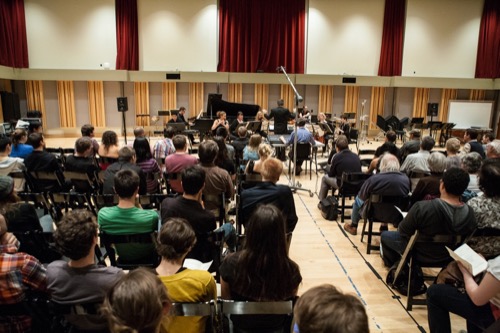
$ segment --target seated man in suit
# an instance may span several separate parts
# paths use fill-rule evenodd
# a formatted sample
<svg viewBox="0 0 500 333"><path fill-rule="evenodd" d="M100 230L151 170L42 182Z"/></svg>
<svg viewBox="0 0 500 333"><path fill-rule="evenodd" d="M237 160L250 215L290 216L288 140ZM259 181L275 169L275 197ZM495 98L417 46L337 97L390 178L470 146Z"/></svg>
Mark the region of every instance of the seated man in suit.
<svg viewBox="0 0 500 333"><path fill-rule="evenodd" d="M70 305L88 303L102 303L106 293L125 273L119 268L96 265L95 259L95 249L98 239L98 226L94 216L88 210L73 210L65 215L59 223L54 235L56 246L64 256L68 257L70 261L57 260L47 266L48 291L50 292L52 300L60 304ZM65 317L70 323L81 329L104 329L108 326L106 320L97 314L89 314L84 316L71 314Z"/></svg>
<svg viewBox="0 0 500 333"><path fill-rule="evenodd" d="M281 175L283 168L282 162L275 158L269 158L263 162L261 173L263 181L248 189L243 190L241 194L242 220L244 226L258 205L263 204L272 204L282 211L286 221L286 232L292 232L298 220L296 213L293 195L291 189L285 185L278 185L277 183Z"/></svg>
<svg viewBox="0 0 500 333"><path fill-rule="evenodd" d="M236 131L238 127L238 125L244 123L244 117L243 112L239 111L237 114L237 118L235 119L234 119L229 128L229 132L231 136L232 139L236 139L237 137L237 133Z"/></svg>
<svg viewBox="0 0 500 333"><path fill-rule="evenodd" d="M114 186L114 190L119 197L119 202L117 206L101 208L98 213L98 221L101 231L111 234L136 234L152 232L158 230L158 215L156 211L152 210L146 210L136 206L136 200L139 190L140 179L137 173L133 170L125 168L117 172L113 179ZM128 262L132 262L139 261L156 253L154 247L149 244L137 244L135 248L127 247L125 257ZM123 252L117 244L117 251L120 256Z"/></svg>
<svg viewBox="0 0 500 333"><path fill-rule="evenodd" d="M440 198L415 203L398 227L398 231L386 231L381 234L381 254L386 265L390 267L396 263L400 258L410 238L417 230L422 234L431 236L439 234L462 235L469 235L476 227L476 221L473 209L461 202L460 197L467 187L469 182L469 175L464 170L457 168L451 168L445 172L440 184ZM416 258L419 262L430 263L446 264L449 258L449 254L445 248L441 246L432 246L420 247L416 246Z"/></svg>
<svg viewBox="0 0 500 333"><path fill-rule="evenodd" d="M381 157L380 168L380 173L373 175L364 182L357 196L353 205L352 212L351 223L344 223L344 230L353 235L357 235L357 228L361 215L364 204L369 198L371 194L376 194L390 196L399 196L403 197L408 196L410 189L410 181L407 175L399 171L400 166L397 157L391 154L387 153ZM402 218L399 213L394 215L395 210L388 210L383 222L398 224ZM387 226L385 226L384 230L387 230Z"/></svg>
<svg viewBox="0 0 500 333"><path fill-rule="evenodd" d="M103 194L114 194L116 189L113 189L114 184L114 180L115 174L121 170L126 169L133 170L139 177L140 181L139 190L139 194L147 194L147 184L146 175L140 167L135 164L136 158L135 149L125 146L119 150L119 156L118 161L112 164L108 167L104 173L103 188Z"/></svg>

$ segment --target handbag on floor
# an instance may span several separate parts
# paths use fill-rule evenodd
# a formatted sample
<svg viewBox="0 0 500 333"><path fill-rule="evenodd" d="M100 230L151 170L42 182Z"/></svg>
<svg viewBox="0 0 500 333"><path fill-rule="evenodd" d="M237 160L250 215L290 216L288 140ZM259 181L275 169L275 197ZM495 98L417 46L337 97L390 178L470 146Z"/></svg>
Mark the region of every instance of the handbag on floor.
<svg viewBox="0 0 500 333"><path fill-rule="evenodd" d="M333 221L337 220L338 214L338 203L335 197L331 196L328 196L320 201L321 213L322 217L326 219L327 220Z"/></svg>

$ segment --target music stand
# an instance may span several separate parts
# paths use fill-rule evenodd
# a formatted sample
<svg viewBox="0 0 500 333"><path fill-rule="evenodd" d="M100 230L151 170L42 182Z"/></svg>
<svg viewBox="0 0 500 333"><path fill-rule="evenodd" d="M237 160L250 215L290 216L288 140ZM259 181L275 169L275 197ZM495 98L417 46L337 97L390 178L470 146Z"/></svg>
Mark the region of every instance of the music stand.
<svg viewBox="0 0 500 333"><path fill-rule="evenodd" d="M178 134L184 132L186 129L186 124L181 122L182 123L167 123L166 126L168 127L172 127L175 133Z"/></svg>
<svg viewBox="0 0 500 333"><path fill-rule="evenodd" d="M322 123L318 123L318 125L322 131L326 134L334 134L334 133L330 126L329 125L329 124Z"/></svg>
<svg viewBox="0 0 500 333"><path fill-rule="evenodd" d="M437 135L437 131L442 128L442 122L435 121L437 122L428 122L429 132L430 136L434 138L435 139Z"/></svg>
<svg viewBox="0 0 500 333"><path fill-rule="evenodd" d="M247 123L247 130L249 130L253 132L254 133L258 132L260 130L262 123L263 122L257 121L251 121Z"/></svg>
<svg viewBox="0 0 500 333"><path fill-rule="evenodd" d="M194 125L190 127L192 128L191 129L200 131L199 132L200 138L200 142L203 141L203 137L208 134L210 137L211 128L214 120L201 118L196 120Z"/></svg>

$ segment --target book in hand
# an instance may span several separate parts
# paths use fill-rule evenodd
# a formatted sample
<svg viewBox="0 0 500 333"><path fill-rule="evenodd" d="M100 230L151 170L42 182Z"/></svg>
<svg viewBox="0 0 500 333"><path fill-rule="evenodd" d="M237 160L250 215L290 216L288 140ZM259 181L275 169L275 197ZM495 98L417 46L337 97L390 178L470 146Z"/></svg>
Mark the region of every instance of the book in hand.
<svg viewBox="0 0 500 333"><path fill-rule="evenodd" d="M446 247L451 257L462 264L474 277L486 270L488 266L488 264L486 260L472 249L466 244L463 244L454 251Z"/></svg>

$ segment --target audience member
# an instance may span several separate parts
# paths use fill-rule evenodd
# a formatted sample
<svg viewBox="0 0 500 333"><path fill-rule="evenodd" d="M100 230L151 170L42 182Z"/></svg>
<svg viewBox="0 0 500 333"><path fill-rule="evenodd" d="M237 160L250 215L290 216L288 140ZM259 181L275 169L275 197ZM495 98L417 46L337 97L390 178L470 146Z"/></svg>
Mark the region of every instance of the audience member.
<svg viewBox="0 0 500 333"><path fill-rule="evenodd" d="M446 162L445 169L449 169L453 167L460 168L462 163L461 160L461 156L460 152L461 144L459 139L455 138L451 138L447 140L445 145L446 149Z"/></svg>
<svg viewBox="0 0 500 333"><path fill-rule="evenodd" d="M230 299L238 301L276 301L291 300L295 298L299 285L302 280L298 265L288 257L285 233L285 220L279 209L273 205L266 204L258 207L253 213L247 225L245 242L241 251L227 255L220 268L221 282L221 295L223 299ZM277 329L282 327L289 316L278 316L259 315L255 316L231 316L231 320L236 327L245 331L251 331L262 332L266 329Z"/></svg>
<svg viewBox="0 0 500 333"><path fill-rule="evenodd" d="M295 115L286 108L284 108L284 103L283 98L277 101L278 108L272 108L270 114L264 113L264 116L267 120L274 119L274 134L280 135L281 134L288 134L288 121L294 119Z"/></svg>
<svg viewBox="0 0 500 333"><path fill-rule="evenodd" d="M465 287L465 293L455 286L450 284L432 284L427 291L427 298L428 320L430 332L451 332L450 318L449 313L453 313L466 319L468 333L489 332L488 327L495 322L495 314L500 310L500 256L488 261L488 266L487 271L479 286L469 271L460 263L457 264L462 274Z"/></svg>
<svg viewBox="0 0 500 333"><path fill-rule="evenodd" d="M487 145L486 150L486 154L487 158L491 159L496 158L500 158L500 140L494 140L494 141L488 144Z"/></svg>
<svg viewBox="0 0 500 333"><path fill-rule="evenodd" d="M418 230L421 234L430 236L440 234L469 235L476 227L476 221L473 210L467 205L462 203L459 199L469 183L469 176L463 169L453 168L445 172L440 184L440 198L428 201L419 201L413 206L398 227L398 231L384 231L381 236L381 254L386 265L390 267L400 259L410 237ZM428 244L424 247L417 244L414 248L414 257L419 262L438 264L445 264L449 259L449 255L446 249L441 245L433 246Z"/></svg>
<svg viewBox="0 0 500 333"><path fill-rule="evenodd" d="M420 140L421 134L419 130L415 129L414 129L409 132L410 136L410 140L404 143L400 150L400 159L402 163L403 163L407 156L418 152L420 148Z"/></svg>
<svg viewBox="0 0 500 333"><path fill-rule="evenodd" d="M470 179L469 184L467 188L468 190L476 193L476 194L481 192L478 183L477 173L478 173L482 163L482 158L479 153L475 152L470 152L462 157L462 167L469 175Z"/></svg>
<svg viewBox="0 0 500 333"><path fill-rule="evenodd" d="M111 234L136 234L152 232L158 229L158 215L156 211L143 209L136 206L136 198L138 194L140 180L138 175L135 171L125 168L123 170L119 170L114 177L113 181L114 185L114 190L119 197L119 201L117 205L112 207L104 207L99 210L98 215L98 221L101 231ZM149 257L154 249L148 244L137 244L133 251L129 251L125 256L126 260L132 262ZM120 245L116 244L118 255L120 255ZM126 146L121 149L131 149Z"/></svg>
<svg viewBox="0 0 500 333"><path fill-rule="evenodd" d="M146 137L144 128L141 126L137 126L139 127L134 128L134 140L140 138L144 138Z"/></svg>
<svg viewBox="0 0 500 333"><path fill-rule="evenodd" d="M332 285L324 284L312 288L305 292L297 301L294 308L294 319L296 323L294 333L369 333L368 317L364 305L356 296L343 293Z"/></svg>
<svg viewBox="0 0 500 333"><path fill-rule="evenodd" d="M163 160L168 156L175 153L175 148L173 144L172 138L173 138L175 133L174 129L170 126L169 126L165 129L164 134L164 139L160 140L158 140L155 144L153 149L154 153L153 155L156 160Z"/></svg>
<svg viewBox="0 0 500 333"><path fill-rule="evenodd" d="M156 160L152 156L151 152L151 148L148 140L144 137L138 137L134 140L133 149L135 150L137 158L136 161L136 165L141 168L144 173L146 177L147 187L147 193L158 193L160 188L159 187L159 182L161 171L159 166Z"/></svg>
<svg viewBox="0 0 500 333"><path fill-rule="evenodd" d="M119 152L120 148L118 144L118 139L117 134L113 131L105 131L102 136L101 144L98 150L99 157L105 157L113 159L119 158ZM104 170L111 164L109 163L101 163L101 169Z"/></svg>
<svg viewBox="0 0 500 333"><path fill-rule="evenodd" d="M242 211L240 215L242 219L241 223L247 227L249 218L260 204L272 204L278 208L284 216L286 224L286 231L291 232L295 229L298 219L295 208L293 195L291 190L288 186L277 184L283 170L282 162L275 158L269 158L262 163L262 171L261 169L262 180L253 187L246 189L241 192L241 203Z"/></svg>
<svg viewBox="0 0 500 333"><path fill-rule="evenodd" d="M45 171L50 172L61 171L56 157L52 154L45 151L45 144L44 139L42 134L38 133L34 133L29 136L29 142L34 148L33 152L24 159L24 163L26 167L28 172L37 171Z"/></svg>
<svg viewBox="0 0 500 333"><path fill-rule="evenodd" d="M165 164L166 172L169 176L169 182L171 189L177 193L183 193L183 189L181 183L179 175L184 169L190 166L194 165L198 163L198 159L194 156L189 155L187 151L187 141L185 135L176 135L172 140L175 149L175 153L170 155L165 158ZM176 177L172 176L177 173Z"/></svg>
<svg viewBox="0 0 500 333"><path fill-rule="evenodd" d="M217 293L215 280L208 271L188 269L183 267L184 260L195 244L197 239L194 231L186 220L179 218L169 218L159 232L157 250L161 257L161 261L156 271L160 279L166 287L170 298L172 302L186 302L190 303L203 302L207 302L217 299ZM206 321L212 319L209 317L200 317L196 316L188 317L176 316L178 317L165 318L162 322L162 327L165 332L206 332Z"/></svg>
<svg viewBox="0 0 500 333"><path fill-rule="evenodd" d="M336 191L340 186L342 174L345 172L361 172L361 162L359 156L350 151L348 144L348 138L344 135L339 135L335 143L336 153L333 157L330 168L327 175L323 176L319 195L320 200L325 199L331 187Z"/></svg>
<svg viewBox="0 0 500 333"><path fill-rule="evenodd" d="M95 130L93 125L89 124L86 124L81 127L81 131L82 137L86 137L90 139L91 141L91 145L92 149L91 152L91 156L94 156L98 153L99 149L99 144L95 138L94 131ZM76 151L76 146L75 149Z"/></svg>
<svg viewBox="0 0 500 333"><path fill-rule="evenodd" d="M235 149L231 144L227 143L228 138L229 134L228 130L224 127L219 127L216 132L216 136L219 137L223 138L227 149L229 159L233 161L234 161L235 155Z"/></svg>
<svg viewBox="0 0 500 333"><path fill-rule="evenodd" d="M263 143L261 144L260 144L258 149L259 159L255 161L254 160L250 160L247 165L245 171L246 174L261 174L263 162L269 158L271 156L272 152L272 147L267 144Z"/></svg>
<svg viewBox="0 0 500 333"><path fill-rule="evenodd" d="M97 172L101 169L95 164L94 158L92 156L93 147L92 149L92 141L88 136L84 136L76 140L75 147L75 154L73 155L67 156L64 164L66 172L67 171L81 172L92 173Z"/></svg>
<svg viewBox="0 0 500 333"><path fill-rule="evenodd" d="M289 154L289 158L293 161L294 157L294 146L295 134L297 137L297 144L303 144L308 143L312 146L316 145L314 137L310 131L305 128L306 123L306 119L300 118L297 123L297 134L293 131L290 136L286 142L286 146L291 147ZM295 173L297 175L301 174L303 160L299 158L296 160Z"/></svg>
<svg viewBox="0 0 500 333"><path fill-rule="evenodd" d="M234 182L236 178L236 169L233 160L229 159L228 153L224 139L216 136L214 139L218 146L218 153L214 163L215 163L215 165L227 171L231 177L232 181Z"/></svg>
<svg viewBox="0 0 500 333"><path fill-rule="evenodd" d="M364 182L353 204L351 223L344 223L344 230L353 235L357 235L357 227L363 211L366 208L365 203L373 193L386 196L398 196L403 197L408 196L410 189L410 181L406 174L399 171L399 162L397 157L389 153L385 153L381 158L380 167L380 173L373 175ZM402 217L397 211L391 208L392 204L387 204L387 208L377 221L382 221L388 223L392 223L396 225L401 221ZM384 223L380 230L387 230L387 225Z"/></svg>
<svg viewBox="0 0 500 333"><path fill-rule="evenodd" d="M161 213L162 223L165 223L168 218L175 217L186 219L194 230L196 235L197 240L196 244L188 255L189 258L194 258L203 262L207 262L213 259L211 252L212 245L207 237L211 232L217 228L215 215L210 211L205 209L202 198L202 194L205 184L206 174L203 168L199 166L191 166L186 168L182 172L182 180L183 192L182 196L172 197L168 197L164 199L161 205ZM234 249L236 240L235 231L231 223L226 223L221 227L224 232L224 237L231 251Z"/></svg>
<svg viewBox="0 0 500 333"><path fill-rule="evenodd" d="M480 169L478 174L479 182L479 187L484 195L470 199L467 203L474 211L477 223L478 232L485 228L500 229L500 159L486 159ZM486 236L473 237L468 243L475 251L490 259L500 255L500 238L495 236Z"/></svg>
<svg viewBox="0 0 500 333"><path fill-rule="evenodd" d="M234 189L232 179L227 171L215 165L214 163L218 153L218 145L212 140L203 141L199 146L199 151L198 151L200 163L206 174L205 182L205 186L203 190L203 196L218 196L224 193L226 200L232 199L234 195ZM205 198L206 209L211 210L218 210L218 206L214 199L208 200L211 198Z"/></svg>
<svg viewBox="0 0 500 333"><path fill-rule="evenodd" d="M485 158L485 152L483 147L481 143L477 141L478 133L476 129L470 128L465 131L464 136L463 138L465 143L464 146L464 152L467 153L472 152L476 152L482 157L480 158Z"/></svg>
<svg viewBox="0 0 500 333"><path fill-rule="evenodd" d="M23 159L15 157L9 157L12 150L11 140L8 138L0 138L0 176L8 176L12 172L22 172L25 168L23 161ZM25 183L24 179L16 179L15 184L15 190L18 192L23 191Z"/></svg>
<svg viewBox="0 0 500 333"><path fill-rule="evenodd" d="M25 129L19 128L13 132L11 136L12 140L12 149L9 157L16 157L24 159L27 156L33 151L33 146L26 144L28 137Z"/></svg>
<svg viewBox="0 0 500 333"><path fill-rule="evenodd" d="M94 216L88 210L74 210L65 214L62 220L58 223L58 227L54 233L54 238L57 249L70 261L57 260L47 266L47 278L48 290L51 295L52 300L59 304L69 305L95 303L102 303L106 293L124 274L120 268L97 265L95 261L95 247L98 241L98 226ZM105 329L107 325L104 318L96 314L79 315L69 314L65 319L77 328L87 330Z"/></svg>
<svg viewBox="0 0 500 333"><path fill-rule="evenodd" d="M243 150L243 160L247 161L252 160L257 160L259 159L258 154L258 148L262 141L262 137L258 134L252 134L248 142L248 144Z"/></svg>
<svg viewBox="0 0 500 333"><path fill-rule="evenodd" d="M410 200L410 207L418 201L425 200L430 200L440 197L440 192L439 188L440 186L440 182L445 171L447 158L440 152L432 152L429 157L428 162L430 173L430 175L419 180L415 188L412 192Z"/></svg>
<svg viewBox="0 0 500 333"><path fill-rule="evenodd" d="M238 156L243 159L243 151L246 146L247 146L249 141L247 137L247 131L246 127L239 127L238 130L238 138L234 139L231 143L231 144L234 148L236 156Z"/></svg>
<svg viewBox="0 0 500 333"><path fill-rule="evenodd" d="M42 123L38 121L33 121L32 123L31 121L28 127L28 135L30 135L34 133L38 133L42 134L43 132L43 130Z"/></svg>
<svg viewBox="0 0 500 333"><path fill-rule="evenodd" d="M367 174L372 174L376 169L377 173L380 169L379 165L381 156L387 152L395 156L399 159L400 157L400 152L398 147L397 149L396 143L397 137L395 131L387 131L385 137L385 141L382 145L377 148L375 152L374 157L370 163Z"/></svg>
<svg viewBox="0 0 500 333"><path fill-rule="evenodd" d="M485 133L482 135L482 139L481 142L484 150L486 153L486 148L487 144L488 144L494 141L495 140L495 136L494 136L493 132L487 132L489 133Z"/></svg>
<svg viewBox="0 0 500 333"><path fill-rule="evenodd" d="M119 156L118 161L112 164L108 167L104 173L103 179L103 194L115 194L115 189L113 187L115 174L120 171L125 169L132 170L139 176L140 182L139 190L139 194L147 194L147 187L146 176L140 167L136 165L136 157L135 150L126 146L119 149Z"/></svg>
<svg viewBox="0 0 500 333"><path fill-rule="evenodd" d="M430 172L428 164L428 159L430 155L430 152L433 148L435 144L435 140L429 136L425 136L420 144L420 150L416 153L408 155L402 164L400 171L404 172L409 175L413 172L423 172L427 173Z"/></svg>
<svg viewBox="0 0 500 333"><path fill-rule="evenodd" d="M112 333L134 332L135 333L155 333L159 332L162 319L169 313L171 306L171 302L168 296L166 288L159 278L152 272L145 268L138 268L128 273L120 280L115 285L107 294L103 306L102 311L108 322L108 327Z"/></svg>
<svg viewBox="0 0 500 333"><path fill-rule="evenodd" d="M45 267L34 257L25 253L18 252L19 242L12 233L8 232L4 217L0 214L0 273L0 284L2 287L0 301L0 306L22 306L21 303L29 292L45 292L47 284L46 271ZM21 333L35 331L43 331L44 327L36 327L36 323L32 323L32 318L28 315L12 315L2 312L0 315L0 331L4 332Z"/></svg>

